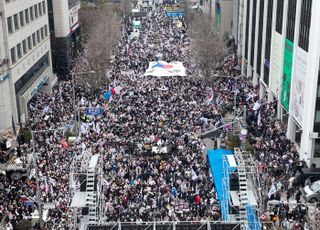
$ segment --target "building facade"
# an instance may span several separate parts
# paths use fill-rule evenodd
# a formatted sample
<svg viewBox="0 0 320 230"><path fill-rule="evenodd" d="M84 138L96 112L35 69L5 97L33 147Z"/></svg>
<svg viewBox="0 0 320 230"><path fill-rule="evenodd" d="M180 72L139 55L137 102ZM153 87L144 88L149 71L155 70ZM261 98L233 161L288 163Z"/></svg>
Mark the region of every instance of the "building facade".
<svg viewBox="0 0 320 230"><path fill-rule="evenodd" d="M2 62L0 68L0 76L1 80L0 85L1 90L0 93L0 130L11 126L13 117L15 122L25 122L28 117L27 108L27 104L34 95L40 90L50 91L56 81L56 77L52 73L50 40L48 19L47 0L4 0L0 2L0 16L1 20L0 31L0 59Z"/></svg>
<svg viewBox="0 0 320 230"><path fill-rule="evenodd" d="M277 110L278 118L287 123L287 137L296 143L299 151L301 160L305 160L308 165L316 162L318 166L320 162L320 87L319 75L320 47L319 41L320 37L320 28L318 24L320 21L320 1L314 0L241 0L240 3L242 13L238 20L242 22L241 29L238 34L241 44L242 70L244 75L251 77L254 84L260 86L260 97L267 97L269 101L277 101Z"/></svg>
<svg viewBox="0 0 320 230"><path fill-rule="evenodd" d="M11 114L6 112L7 111L12 111L12 106L10 98L6 95L10 95L10 89L8 67L8 62L9 60L6 54L6 48L4 32L5 28L3 28L3 23L0 23L0 130L7 127L7 124L10 124L12 117L11 119ZM0 20L3 21L2 18L3 16L2 11L0 11Z"/></svg>
<svg viewBox="0 0 320 230"><path fill-rule="evenodd" d="M49 21L50 27L52 49L53 67L54 72L57 73L58 77L63 77L69 74L72 67L72 62L73 58L76 54L77 50L79 50L80 30L79 14L80 4L80 0L48 0Z"/></svg>
<svg viewBox="0 0 320 230"><path fill-rule="evenodd" d="M229 36L233 35L234 32L237 31L238 23L238 4L239 0L200 0L200 7L203 12L207 13L211 12L214 25L215 29L219 32L223 34L225 34Z"/></svg>

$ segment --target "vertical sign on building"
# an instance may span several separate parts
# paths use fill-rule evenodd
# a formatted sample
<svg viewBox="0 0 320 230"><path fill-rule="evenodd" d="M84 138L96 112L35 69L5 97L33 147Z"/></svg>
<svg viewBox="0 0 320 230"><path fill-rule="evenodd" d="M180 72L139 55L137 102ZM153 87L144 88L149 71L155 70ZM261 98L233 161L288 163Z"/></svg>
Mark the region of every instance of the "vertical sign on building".
<svg viewBox="0 0 320 230"><path fill-rule="evenodd" d="M281 43L282 37L279 33L274 31L273 34L272 38L272 42L271 65L271 70L269 80L269 84L270 88L274 95L278 96L278 93L282 72L280 64L283 58L281 50Z"/></svg>
<svg viewBox="0 0 320 230"><path fill-rule="evenodd" d="M293 42L292 42L288 39L286 39L285 42L284 58L283 71L282 81L281 98L281 103L286 110L290 110L289 109L290 92L291 82L292 67L293 55Z"/></svg>
<svg viewBox="0 0 320 230"><path fill-rule="evenodd" d="M219 31L220 31L221 17L221 5L220 0L216 0L215 4L216 14L216 30Z"/></svg>
<svg viewBox="0 0 320 230"><path fill-rule="evenodd" d="M70 0L68 1L69 9L69 22L70 32L72 32L78 28L79 26L79 20L78 16L80 7L80 1L78 0Z"/></svg>
<svg viewBox="0 0 320 230"><path fill-rule="evenodd" d="M292 77L292 93L291 91L292 96L291 97L292 101L290 104L290 111L292 111L292 113L297 122L302 126L303 124L303 113L304 109L305 93L305 85L307 70L308 60L307 62L308 56L307 52L302 49L298 47L297 50L295 69L294 73Z"/></svg>

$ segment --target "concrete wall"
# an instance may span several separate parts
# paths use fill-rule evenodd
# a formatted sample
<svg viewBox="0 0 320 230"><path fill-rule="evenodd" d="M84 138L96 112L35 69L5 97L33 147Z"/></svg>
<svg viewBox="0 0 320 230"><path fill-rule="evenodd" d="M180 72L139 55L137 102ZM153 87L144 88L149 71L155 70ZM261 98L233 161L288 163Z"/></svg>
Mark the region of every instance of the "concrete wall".
<svg viewBox="0 0 320 230"><path fill-rule="evenodd" d="M11 126L11 118L12 116L17 123L19 119L18 108L20 99L17 95L18 92L15 91L15 83L36 63L48 52L51 57L50 37L49 33L47 0L14 0L16 1L6 2L4 1L0 2L0 10L2 13L1 24L4 28L0 27L0 43L3 44L0 48L5 50L6 56L9 59L8 68L5 73L0 73L0 80L4 78L5 81L0 82L0 130ZM52 71L51 59L49 57L49 65L44 71L48 78L48 86L53 87L51 83L55 81ZM35 19L31 20L30 8L35 6L37 6L38 17L35 16L35 10L33 15ZM10 19L11 16L12 28L12 32L9 32L8 27L8 18ZM32 38L33 33L34 34L37 42L33 45ZM31 38L32 47L28 47L28 38ZM42 76L35 78L33 83L40 81ZM16 28L14 21L14 17L18 17L17 21L18 25ZM21 56L18 58L18 46L20 46ZM28 9L29 23L26 18L26 9ZM23 50L23 43L26 44L27 49ZM21 113L26 114L26 106ZM16 61L11 60L13 56L16 56ZM30 80L27 84L32 86ZM14 50L14 55L10 52ZM37 33L39 33L39 41L38 38ZM31 90L27 88L26 91ZM25 102L27 103L30 98Z"/></svg>
<svg viewBox="0 0 320 230"><path fill-rule="evenodd" d="M221 33L225 33L229 35L232 34L232 29L233 23L237 23L238 22L233 22L233 5L234 0L221 0L221 20L220 31Z"/></svg>
<svg viewBox="0 0 320 230"><path fill-rule="evenodd" d="M5 29L3 25L4 25L3 14L0 18L0 130L4 129L10 126L11 124L11 118L12 114L9 112L12 111L10 88L9 74L7 70L9 68L7 68L9 63L7 62L8 58L6 47ZM0 12L3 12L4 8L4 5L0 3Z"/></svg>
<svg viewBox="0 0 320 230"><path fill-rule="evenodd" d="M55 37L66 37L68 36L70 32L74 31L79 25L79 21L78 17L80 6L80 1L70 9L69 10L69 5L67 0L54 0L52 1L53 9L54 22L55 32Z"/></svg>
<svg viewBox="0 0 320 230"><path fill-rule="evenodd" d="M319 13L320 9L320 1L312 1L312 14L309 38L309 49L306 51L299 47L300 21L301 6L302 0L297 0L295 22L292 57L292 70L290 85L290 94L289 107L286 112L281 102L281 92L283 85L283 75L284 67L287 63L284 62L285 56L286 34L288 6L289 1L285 0L284 3L282 27L282 34L277 33L275 28L277 7L277 0L274 0L273 4L272 36L270 62L270 73L268 87L263 80L263 60L261 63L261 77L256 74L257 44L257 36L255 36L255 41L251 41L252 20L256 20L256 34L258 30L257 22L258 18L252 19L252 2L251 0L249 24L248 60L242 60L243 68L247 70L246 75L252 77L253 80L260 79L260 96L262 97L267 93L270 98L278 101L278 116L281 120L287 112L288 117L287 130L287 137L295 142L297 138L297 133L302 131L301 141L297 144L297 148L300 154L300 159L306 161L309 166L314 162L320 163L320 158L314 159L314 150L315 140L319 135L313 132L315 116L315 103L317 95L318 76L319 72L320 48L319 40L320 38L320 29L319 25L320 17ZM262 61L265 55L267 8L267 1L265 1L262 46ZM244 58L244 53L246 18L246 2L243 9L244 11L239 20L243 20L242 29L242 55ZM255 42L255 48L253 57L250 51L252 42ZM253 66L249 65L251 58L253 58ZM259 0L256 9L258 15L259 9Z"/></svg>

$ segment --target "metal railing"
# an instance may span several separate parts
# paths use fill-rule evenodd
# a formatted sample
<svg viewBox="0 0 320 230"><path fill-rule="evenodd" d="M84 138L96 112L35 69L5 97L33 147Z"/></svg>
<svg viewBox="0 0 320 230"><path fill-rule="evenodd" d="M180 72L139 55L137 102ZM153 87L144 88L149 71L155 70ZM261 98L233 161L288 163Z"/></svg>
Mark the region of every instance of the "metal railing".
<svg viewBox="0 0 320 230"><path fill-rule="evenodd" d="M107 223L99 225L93 226L87 226L87 230L112 230L110 229L117 230L174 230L211 230L215 229L228 230L241 230L239 221L232 222L214 221L184 221L180 222L174 221L168 222L170 221L164 221L158 222L127 222Z"/></svg>

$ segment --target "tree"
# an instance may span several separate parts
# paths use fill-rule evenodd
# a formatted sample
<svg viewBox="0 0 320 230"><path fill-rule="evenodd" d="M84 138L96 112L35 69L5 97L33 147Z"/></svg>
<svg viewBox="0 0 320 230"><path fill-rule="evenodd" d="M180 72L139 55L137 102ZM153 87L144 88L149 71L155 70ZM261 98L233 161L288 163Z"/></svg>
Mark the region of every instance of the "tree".
<svg viewBox="0 0 320 230"><path fill-rule="evenodd" d="M233 150L235 149L233 148L240 147L241 143L239 136L234 135L232 136L228 139L227 146L226 145L227 149L234 151Z"/></svg>
<svg viewBox="0 0 320 230"><path fill-rule="evenodd" d="M131 2L127 0L120 0L119 9L118 9L121 14L122 17L126 17L130 15L131 11Z"/></svg>
<svg viewBox="0 0 320 230"><path fill-rule="evenodd" d="M190 0L183 0L181 3L181 7L183 10L184 14L184 18L187 25L193 21L196 15L196 13L192 8Z"/></svg>
<svg viewBox="0 0 320 230"><path fill-rule="evenodd" d="M32 228L32 223L28 220L20 220L17 224L15 228L15 229L20 230L31 230Z"/></svg>
<svg viewBox="0 0 320 230"><path fill-rule="evenodd" d="M189 34L192 40L191 43L191 52L194 59L196 63L199 67L208 83L213 84L214 80L212 73L218 66L222 61L224 57L224 49L225 45L220 34L213 29L212 21L209 14L198 14L190 24L189 27Z"/></svg>
<svg viewBox="0 0 320 230"><path fill-rule="evenodd" d="M315 230L320 229L320 212L319 208L316 208L310 215L309 217L308 226L310 230Z"/></svg>
<svg viewBox="0 0 320 230"><path fill-rule="evenodd" d="M97 97L101 92L101 88L107 80L106 73L107 70L110 65L110 59L116 49L121 33L121 19L116 12L113 4L102 4L95 7L86 8L85 10L90 12L82 13L80 19L84 25L83 27L84 31L85 41L84 48L80 56L75 60L75 64L73 70L74 73L81 72L95 71L94 75L91 74L78 76L75 74L76 78L75 79L76 84L80 91L88 96Z"/></svg>

